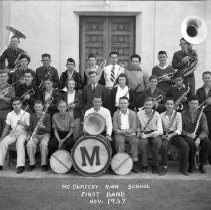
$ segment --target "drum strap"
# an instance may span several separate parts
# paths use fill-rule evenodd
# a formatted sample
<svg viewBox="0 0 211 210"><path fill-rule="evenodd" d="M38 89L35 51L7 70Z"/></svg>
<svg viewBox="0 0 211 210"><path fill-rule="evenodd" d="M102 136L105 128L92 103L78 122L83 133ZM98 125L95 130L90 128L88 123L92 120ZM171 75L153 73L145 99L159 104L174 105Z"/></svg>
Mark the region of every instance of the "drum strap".
<svg viewBox="0 0 211 210"><path fill-rule="evenodd" d="M61 164L66 168L69 170L69 168L63 163L53 154L51 155Z"/></svg>
<svg viewBox="0 0 211 210"><path fill-rule="evenodd" d="M173 116L168 125L168 127L167 131L165 131L166 134L170 134L170 132L169 132L172 126L174 121L175 121L177 113L177 112L176 110Z"/></svg>
<svg viewBox="0 0 211 210"><path fill-rule="evenodd" d="M153 111L150 116L143 130L144 133L146 129L153 118L154 115L156 110L153 110Z"/></svg>

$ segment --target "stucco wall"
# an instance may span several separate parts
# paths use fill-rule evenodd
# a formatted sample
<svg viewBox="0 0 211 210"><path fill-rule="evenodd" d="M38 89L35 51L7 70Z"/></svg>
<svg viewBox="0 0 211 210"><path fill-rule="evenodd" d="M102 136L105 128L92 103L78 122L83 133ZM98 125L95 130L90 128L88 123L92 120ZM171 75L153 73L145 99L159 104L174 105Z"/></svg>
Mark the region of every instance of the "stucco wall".
<svg viewBox="0 0 211 210"><path fill-rule="evenodd" d="M30 66L33 69L41 65L40 60L40 54L47 52L52 55L52 65L59 69L60 74L65 68L65 62L68 57L73 57L79 63L79 15L81 14L114 15L127 15L131 14L136 16L136 52L142 55L142 67L150 71L153 66L157 63L157 52L160 50L166 50L169 56L169 62L171 62L173 52L179 50L179 39L181 38L180 29L180 24L185 17L192 15L198 16L204 19L208 24L209 30L211 26L209 21L210 19L211 7L209 2L195 1L189 1L185 2L181 1L159 1L155 2L151 1L131 1L110 1L107 6L106 1L28 1L4 1L0 3L0 14L3 19L0 22L0 28L3 29L1 33L2 37L0 40L0 52L4 46L8 44L5 26L10 25L20 30L27 36L26 40L22 41L20 46L30 54L32 59ZM209 48L211 41L210 34L205 42L194 47L197 51L199 55L200 65L197 71L197 87L201 86L201 75L202 71L211 69L211 63L209 62L211 55Z"/></svg>

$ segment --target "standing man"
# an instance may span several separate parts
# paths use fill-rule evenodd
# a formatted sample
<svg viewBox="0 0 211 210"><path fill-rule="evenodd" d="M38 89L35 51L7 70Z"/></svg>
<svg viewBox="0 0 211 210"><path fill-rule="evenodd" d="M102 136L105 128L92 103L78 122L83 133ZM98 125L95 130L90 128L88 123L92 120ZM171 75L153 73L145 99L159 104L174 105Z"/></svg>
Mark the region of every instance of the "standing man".
<svg viewBox="0 0 211 210"><path fill-rule="evenodd" d="M20 68L19 68L14 72L12 80L12 83L17 85L21 84L25 84L24 74L26 71L30 71L32 76L33 76L33 80L32 82L35 86L36 84L36 76L34 71L28 68L28 66L30 62L30 57L26 54L22 54L20 57Z"/></svg>
<svg viewBox="0 0 211 210"><path fill-rule="evenodd" d="M142 95L137 95L140 97L137 97L137 108L140 108L144 106L145 99L148 97L152 97L154 99L153 103L154 107L159 113L163 112L165 107L164 103L165 99L165 95L163 91L157 87L158 81L157 82L157 77L155 75L151 75L149 79L149 87L140 94Z"/></svg>
<svg viewBox="0 0 211 210"><path fill-rule="evenodd" d="M177 73L180 74L182 73L184 78L184 81L185 85L190 84L191 91L191 95L195 95L195 82L194 71L196 70L198 59L198 57L195 50L192 49L192 45L183 38L180 39L180 44L181 50L174 53L172 63L172 67L175 69L177 69ZM188 68L188 71L183 72L184 68ZM192 65L192 64L197 64L193 66Z"/></svg>
<svg viewBox="0 0 211 210"><path fill-rule="evenodd" d="M9 71L10 71L14 69L16 65L17 60L16 60L24 51L18 47L19 43L20 43L19 39L20 38L16 36L12 36L10 42L10 43L7 49L3 51L3 52L0 56L0 69L5 69L6 66ZM9 79L8 83L11 84L13 75L12 71L11 73L9 72ZM8 63L7 67L6 65L6 59Z"/></svg>
<svg viewBox="0 0 211 210"><path fill-rule="evenodd" d="M100 98L105 102L105 98L106 88L102 85L98 83L97 71L92 71L90 72L89 73L89 78L90 76L91 83L85 86L82 93L82 99L83 109L83 114L89 109L92 107L93 107L93 100L95 97Z"/></svg>
<svg viewBox="0 0 211 210"><path fill-rule="evenodd" d="M103 69L99 66L95 63L97 63L96 56L92 54L89 54L88 59L88 67L86 70L85 68L83 82L84 86L88 84L90 84L89 72L91 71L95 71L97 72L98 80L100 80L102 75Z"/></svg>
<svg viewBox="0 0 211 210"><path fill-rule="evenodd" d="M43 83L45 79L46 78L48 77L52 78L54 85L55 88L59 86L59 78L57 69L54 69L56 68L50 66L51 60L51 55L49 54L42 54L42 58L41 62L43 63L43 66L36 69L37 85L41 88L43 88Z"/></svg>
<svg viewBox="0 0 211 210"><path fill-rule="evenodd" d="M91 108L85 112L84 118L88 116L89 114L96 113L100 114L105 120L105 121L106 133L105 131L106 138L109 142L110 141L112 140L111 136L113 127L112 125L112 121L110 111L106 108L102 107L102 100L99 96L97 97L98 96L94 97L92 102L93 102L94 107L92 108Z"/></svg>
<svg viewBox="0 0 211 210"><path fill-rule="evenodd" d="M0 136L2 135L3 129L5 125L5 122L7 114L11 111L12 111L11 102L11 97L12 99L15 95L15 91L14 89L10 84L9 86L8 82L7 82L9 78L8 73L6 70L2 70L1 72L0 70Z"/></svg>
<svg viewBox="0 0 211 210"><path fill-rule="evenodd" d="M107 66L104 67L103 73L100 81L98 82L101 84L105 85L108 90L109 90L113 89L116 84L116 81L118 77L121 73L125 73L125 69L119 65L117 64L118 60L119 53L114 51L113 50L110 54L110 58L111 64Z"/></svg>
<svg viewBox="0 0 211 210"><path fill-rule="evenodd" d="M141 62L141 58L138 54L134 54L130 57L131 61L131 65L132 64L131 68L126 71L126 73L128 80L128 84L129 88L131 88L137 96L139 94L148 87L149 77L147 72L142 70L140 66Z"/></svg>
<svg viewBox="0 0 211 210"><path fill-rule="evenodd" d="M78 91L82 91L83 86L82 82L82 78L79 72L76 72L75 67L75 60L71 58L68 58L67 61L66 65L67 69L66 71L61 74L60 79L59 88L61 89L65 88L68 82L68 80L74 80L76 84L75 85L75 90Z"/></svg>
<svg viewBox="0 0 211 210"><path fill-rule="evenodd" d="M29 125L30 117L29 113L28 113L21 109L22 103L21 105L21 100L16 97L12 99L12 105L14 110L8 113L6 120L6 125L3 131L0 141L0 170L4 169L3 168L3 165L6 155L8 148L8 146L16 142L17 156L17 173L22 173L25 169L25 143L27 136L27 132ZM10 125L12 129L12 131L8 136L9 129Z"/></svg>
<svg viewBox="0 0 211 210"><path fill-rule="evenodd" d="M158 55L159 65L153 67L152 71L152 75L156 75L158 79L158 83L157 87L163 91L166 95L166 93L170 87L171 88L175 83L175 80L171 78L174 76L175 71L173 67L167 64L167 55L166 51L159 51Z"/></svg>
<svg viewBox="0 0 211 210"><path fill-rule="evenodd" d="M133 161L134 161L133 166L133 170L136 174L137 173L139 172L138 159L138 139L136 136L136 132L137 122L136 113L128 108L129 104L128 98L126 97L122 97L119 99L119 103L120 109L115 112L114 114L113 121L113 125L115 136L115 143L116 151L117 153L121 153L125 152L125 142L129 142L131 150L130 151Z"/></svg>
<svg viewBox="0 0 211 210"><path fill-rule="evenodd" d="M202 173L206 173L206 168L205 170L204 166L207 162L208 155L211 148L211 143L209 139L208 138L208 131L207 120L205 114L200 112L202 111L198 109L199 104L199 100L196 96L192 96L189 100L188 104L189 108L188 109L183 111L182 114L182 119L183 125L182 136L189 146L189 165L188 172L190 173L194 172L195 166L195 160L196 150L199 150L199 160L200 164L199 167L199 171Z"/></svg>
<svg viewBox="0 0 211 210"><path fill-rule="evenodd" d="M139 139L139 146L142 158L141 163L142 163L142 167L141 171L143 172L147 172L148 168L148 146L151 145L152 149L152 156L153 161L152 166L152 173L158 173L159 155L159 151L162 143L161 136L163 133L162 122L159 113L152 109L153 107L153 98L147 97L149 98L146 98L144 103L145 109L140 111L137 113L138 121L137 131L137 135Z"/></svg>
<svg viewBox="0 0 211 210"><path fill-rule="evenodd" d="M47 163L48 147L48 143L50 138L51 124L51 118L49 114L44 112L44 109L43 102L37 99L34 103L34 108L36 112L30 115L30 120L29 135L28 141L26 147L27 147L27 151L29 158L29 162L30 160L29 166L27 170L30 171L34 170L35 166L35 157L37 145L39 144L40 148L41 158L41 169L42 171L46 171L48 170ZM36 132L34 134L34 132L36 128Z"/></svg>
<svg viewBox="0 0 211 210"><path fill-rule="evenodd" d="M181 136L182 130L182 120L181 113L178 112L174 110L174 102L173 98L167 98L165 103L166 111L160 114L162 122L163 128L162 144L161 149L161 166L162 166L161 170L159 174L164 176L167 172L167 166L168 154L169 146L171 145L175 145L180 151L181 156L180 159L179 168L179 172L187 176L188 174L187 170L188 168L188 159L189 149L188 145Z"/></svg>

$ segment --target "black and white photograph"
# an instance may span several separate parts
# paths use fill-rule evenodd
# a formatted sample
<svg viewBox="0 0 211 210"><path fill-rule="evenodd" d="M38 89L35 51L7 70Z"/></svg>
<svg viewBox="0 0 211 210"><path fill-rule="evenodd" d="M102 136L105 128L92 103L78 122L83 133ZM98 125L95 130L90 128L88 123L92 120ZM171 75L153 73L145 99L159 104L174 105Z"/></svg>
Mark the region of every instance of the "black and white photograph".
<svg viewBox="0 0 211 210"><path fill-rule="evenodd" d="M60 0L0 0L0 210L7 210L129 210L170 210L211 210L211 26L211 0L195 0L191 1L173 0Z"/></svg>

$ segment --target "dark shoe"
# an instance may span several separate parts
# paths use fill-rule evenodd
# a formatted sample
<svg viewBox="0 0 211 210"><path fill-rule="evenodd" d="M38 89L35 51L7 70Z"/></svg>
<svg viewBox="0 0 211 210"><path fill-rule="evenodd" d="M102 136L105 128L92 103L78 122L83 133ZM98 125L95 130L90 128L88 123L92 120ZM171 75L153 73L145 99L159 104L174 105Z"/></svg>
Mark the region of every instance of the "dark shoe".
<svg viewBox="0 0 211 210"><path fill-rule="evenodd" d="M189 166L188 171L190 173L194 173L195 167L191 166Z"/></svg>
<svg viewBox="0 0 211 210"><path fill-rule="evenodd" d="M152 165L152 172L153 174L157 174L158 172L158 166L154 165Z"/></svg>
<svg viewBox="0 0 211 210"><path fill-rule="evenodd" d="M0 170L3 170L3 166L0 165Z"/></svg>
<svg viewBox="0 0 211 210"><path fill-rule="evenodd" d="M41 171L47 171L48 169L48 165L41 165Z"/></svg>
<svg viewBox="0 0 211 210"><path fill-rule="evenodd" d="M35 165L29 165L27 169L27 171L33 171L35 169Z"/></svg>
<svg viewBox="0 0 211 210"><path fill-rule="evenodd" d="M25 167L23 166L19 167L17 167L16 173L20 174L21 172L22 174L25 169Z"/></svg>
<svg viewBox="0 0 211 210"><path fill-rule="evenodd" d="M179 172L184 175L187 176L189 176L189 173L185 170L180 170Z"/></svg>
<svg viewBox="0 0 211 210"><path fill-rule="evenodd" d="M139 167L139 162L138 161L134 161L133 166L133 170L132 168L133 172L138 173L140 172Z"/></svg>
<svg viewBox="0 0 211 210"><path fill-rule="evenodd" d="M145 173L148 171L148 166L142 166L141 170L144 174Z"/></svg>
<svg viewBox="0 0 211 210"><path fill-rule="evenodd" d="M161 174L161 176L166 174L167 172L167 166L166 168L162 167L159 173L160 176Z"/></svg>
<svg viewBox="0 0 211 210"><path fill-rule="evenodd" d="M204 174L208 173L207 172L203 165L200 165L199 167L199 171Z"/></svg>

